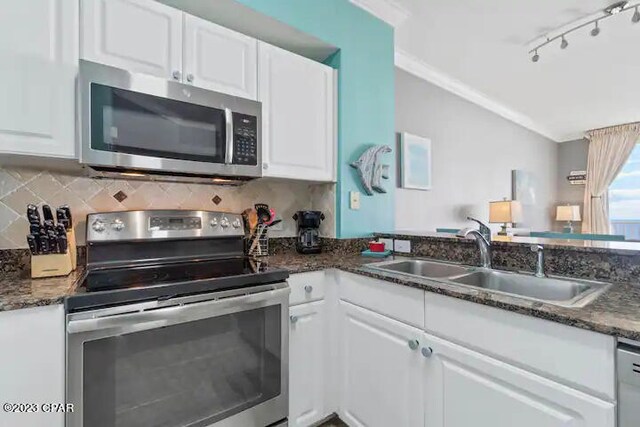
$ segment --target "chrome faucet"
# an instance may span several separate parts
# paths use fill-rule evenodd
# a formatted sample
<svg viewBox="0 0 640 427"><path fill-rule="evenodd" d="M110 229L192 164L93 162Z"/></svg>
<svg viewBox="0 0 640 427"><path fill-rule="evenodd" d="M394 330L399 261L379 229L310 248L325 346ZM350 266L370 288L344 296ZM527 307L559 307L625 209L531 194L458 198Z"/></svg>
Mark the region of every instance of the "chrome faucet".
<svg viewBox="0 0 640 427"><path fill-rule="evenodd" d="M537 262L535 272L535 276L541 278L546 277L545 271L544 248L542 245L531 245L531 251L537 253Z"/></svg>
<svg viewBox="0 0 640 427"><path fill-rule="evenodd" d="M490 229L485 224L478 220L470 217L467 219L477 222L480 226L480 230L469 228L465 228L458 231L457 235L458 237L469 238L469 236L473 236L480 252L480 257L482 268L491 268L491 253L490 238L491 240Z"/></svg>

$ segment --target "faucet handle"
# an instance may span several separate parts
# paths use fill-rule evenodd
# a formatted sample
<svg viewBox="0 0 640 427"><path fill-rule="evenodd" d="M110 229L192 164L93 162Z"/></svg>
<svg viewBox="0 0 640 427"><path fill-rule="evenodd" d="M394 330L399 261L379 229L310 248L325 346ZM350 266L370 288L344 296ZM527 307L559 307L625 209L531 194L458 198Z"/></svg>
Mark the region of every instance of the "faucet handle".
<svg viewBox="0 0 640 427"><path fill-rule="evenodd" d="M531 245L530 248L532 252L539 252L544 250L544 248L543 246L538 244L533 244L535 245Z"/></svg>
<svg viewBox="0 0 640 427"><path fill-rule="evenodd" d="M480 233L484 236L487 241L490 242L491 240L491 229L485 224L481 221L475 218L469 216L468 215L467 220L473 221L479 224L479 229Z"/></svg>

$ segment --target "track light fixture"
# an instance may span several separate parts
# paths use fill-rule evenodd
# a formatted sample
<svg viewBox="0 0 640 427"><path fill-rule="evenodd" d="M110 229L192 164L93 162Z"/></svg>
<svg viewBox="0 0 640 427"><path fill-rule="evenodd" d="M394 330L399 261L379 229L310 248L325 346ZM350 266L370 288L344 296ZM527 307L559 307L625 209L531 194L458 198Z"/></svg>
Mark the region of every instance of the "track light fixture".
<svg viewBox="0 0 640 427"><path fill-rule="evenodd" d="M546 36L544 41L530 48L529 53L532 54L531 59L534 62L538 62L539 58L538 50L556 40L560 39L560 48L564 50L570 45L566 37L568 34L593 24L594 26L588 33L593 37L598 36L601 31L599 23L614 15L625 12L629 10L634 10L631 20L634 24L640 22L640 1L636 1L633 5L630 1L618 1L592 15L592 19L587 21L581 20L582 22L572 27L562 26L553 31L557 34L552 37ZM539 40L539 37L534 40Z"/></svg>

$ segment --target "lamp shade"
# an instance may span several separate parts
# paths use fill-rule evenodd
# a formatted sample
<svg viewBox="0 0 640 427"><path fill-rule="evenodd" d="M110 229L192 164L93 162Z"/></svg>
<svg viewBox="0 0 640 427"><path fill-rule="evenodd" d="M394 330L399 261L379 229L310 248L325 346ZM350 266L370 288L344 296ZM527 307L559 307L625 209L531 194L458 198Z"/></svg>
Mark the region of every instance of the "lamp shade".
<svg viewBox="0 0 640 427"><path fill-rule="evenodd" d="M489 223L516 223L522 221L522 211L521 204L517 201L502 200L504 201L498 201L490 202Z"/></svg>
<svg viewBox="0 0 640 427"><path fill-rule="evenodd" d="M577 205L563 205L561 206L557 206L556 215L556 221L581 221L580 211L580 207Z"/></svg>

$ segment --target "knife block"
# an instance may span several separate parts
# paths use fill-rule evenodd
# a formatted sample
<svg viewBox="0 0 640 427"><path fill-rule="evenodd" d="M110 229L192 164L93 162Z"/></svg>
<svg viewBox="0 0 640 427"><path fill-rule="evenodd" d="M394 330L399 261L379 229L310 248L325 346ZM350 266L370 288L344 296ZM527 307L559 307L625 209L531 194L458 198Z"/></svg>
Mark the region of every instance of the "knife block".
<svg viewBox="0 0 640 427"><path fill-rule="evenodd" d="M61 276L65 276L77 268L77 252L75 234L73 229L67 231L68 248L66 253L62 254L31 255L31 278L40 278Z"/></svg>

